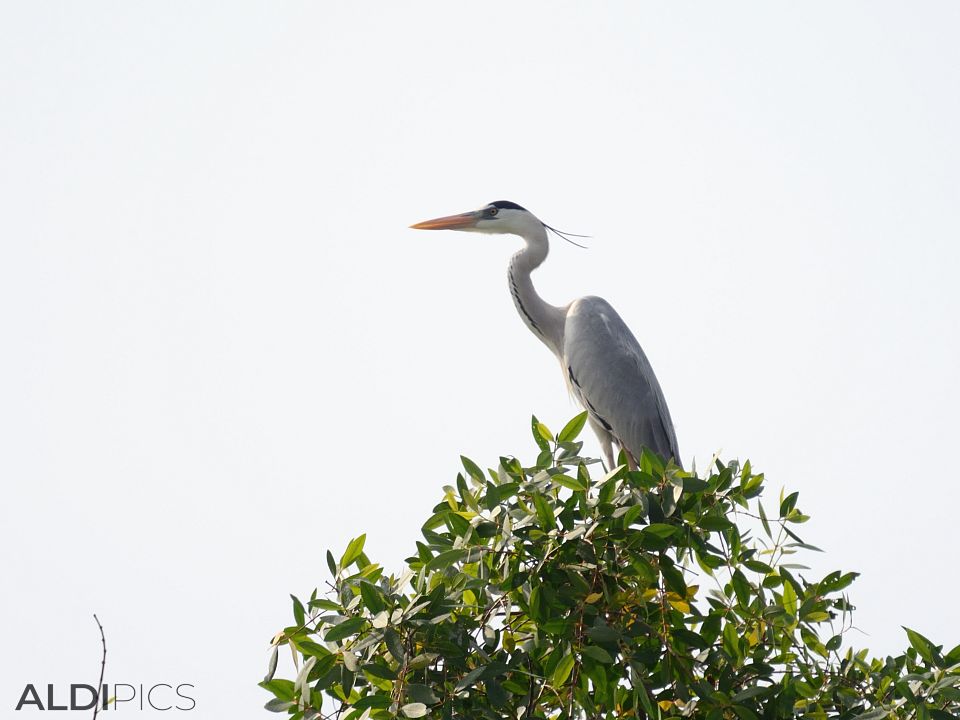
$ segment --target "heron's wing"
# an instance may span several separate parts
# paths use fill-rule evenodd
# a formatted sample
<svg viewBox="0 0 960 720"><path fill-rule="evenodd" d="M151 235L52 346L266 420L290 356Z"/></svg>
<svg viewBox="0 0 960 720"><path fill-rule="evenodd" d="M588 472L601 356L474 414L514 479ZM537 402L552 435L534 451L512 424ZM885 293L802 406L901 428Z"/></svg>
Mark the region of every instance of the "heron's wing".
<svg viewBox="0 0 960 720"><path fill-rule="evenodd" d="M600 297L584 297L572 303L568 309L564 328L563 361L572 389L596 422L600 423L634 455L639 456L642 447L646 447L667 459L672 458L679 463L680 457L674 427L662 391L651 366L637 340L615 310Z"/></svg>

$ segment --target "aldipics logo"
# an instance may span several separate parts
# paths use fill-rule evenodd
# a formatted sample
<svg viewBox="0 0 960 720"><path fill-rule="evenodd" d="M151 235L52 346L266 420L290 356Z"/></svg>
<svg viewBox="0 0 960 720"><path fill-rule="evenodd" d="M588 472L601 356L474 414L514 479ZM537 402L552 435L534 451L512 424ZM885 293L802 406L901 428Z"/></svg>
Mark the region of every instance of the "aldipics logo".
<svg viewBox="0 0 960 720"><path fill-rule="evenodd" d="M168 683L158 683L151 685L123 683L104 683L107 650L103 627L95 613L94 617L100 632L102 649L100 675L99 681L96 686L83 683L72 683L67 687L59 688L51 683L41 687L42 691L31 682L25 686L14 709L18 711L29 709L44 711L93 710L94 720L100 710L151 710L164 711L175 710L188 711L196 708L196 702L191 695L194 687L191 683L172 684Z"/></svg>
<svg viewBox="0 0 960 720"><path fill-rule="evenodd" d="M112 687L108 684L100 685L100 693L92 684L69 684L69 689L48 684L40 689L33 684L26 685L15 708L18 711L31 708L39 710L92 710L99 704L99 710L155 710L159 711L176 710L188 711L196 708L196 702L190 695L194 686L188 683L182 683L175 686L167 683L158 683L151 686L116 683L112 685L113 695L109 694Z"/></svg>

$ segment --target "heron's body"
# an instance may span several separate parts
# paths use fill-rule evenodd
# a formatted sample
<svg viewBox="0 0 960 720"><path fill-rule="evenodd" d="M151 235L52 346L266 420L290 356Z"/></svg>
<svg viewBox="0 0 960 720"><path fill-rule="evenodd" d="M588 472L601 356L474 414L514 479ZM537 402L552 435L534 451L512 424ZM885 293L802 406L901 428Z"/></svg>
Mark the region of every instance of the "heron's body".
<svg viewBox="0 0 960 720"><path fill-rule="evenodd" d="M640 449L646 447L666 459L673 459L680 464L680 455L673 425L660 385L643 350L627 326L610 304L602 298L590 296L576 300L568 307L565 326L564 352L562 360L572 391L589 414L591 425L599 437L608 463L612 464L611 443L616 443L629 451L635 458L639 457ZM603 372L591 372L590 367L603 367Z"/></svg>
<svg viewBox="0 0 960 720"><path fill-rule="evenodd" d="M511 202L497 201L476 212L432 220L413 226L424 229L453 229L515 234L525 239L525 247L512 257L508 270L509 289L520 317L528 327L554 354L560 362L570 391L588 412L591 426L598 436L608 467L613 465L613 444L622 447L634 463L644 447L665 458L681 462L672 421L662 391L650 364L635 337L614 309L602 298L591 296L581 298L563 307L553 306L542 299L533 286L531 274L546 259L549 249L546 226L528 211Z"/></svg>

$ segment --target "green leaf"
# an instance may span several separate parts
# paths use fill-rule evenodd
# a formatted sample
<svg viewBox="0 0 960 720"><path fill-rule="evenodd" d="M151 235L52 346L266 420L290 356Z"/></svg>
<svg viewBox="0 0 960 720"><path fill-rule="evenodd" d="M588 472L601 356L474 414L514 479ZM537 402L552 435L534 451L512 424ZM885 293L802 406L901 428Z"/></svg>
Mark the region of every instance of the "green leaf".
<svg viewBox="0 0 960 720"><path fill-rule="evenodd" d="M564 684L570 675L575 664L575 655L572 653L565 653L555 668L551 678L551 683L554 688L558 688Z"/></svg>
<svg viewBox="0 0 960 720"><path fill-rule="evenodd" d="M783 518L787 517L794 508L796 504L799 493L794 491L781 502L780 509L780 517Z"/></svg>
<svg viewBox="0 0 960 720"><path fill-rule="evenodd" d="M464 558L467 553L467 549L456 549L443 552L434 557L427 563L426 568L429 571L434 571L445 568Z"/></svg>
<svg viewBox="0 0 960 720"><path fill-rule="evenodd" d="M947 665L954 665L960 663L960 644L951 649L945 657L945 661Z"/></svg>
<svg viewBox="0 0 960 720"><path fill-rule="evenodd" d="M397 673L385 665L377 663L372 663L363 666L361 668L364 672L377 678L393 681L397 679Z"/></svg>
<svg viewBox="0 0 960 720"><path fill-rule="evenodd" d="M773 567L757 560L750 559L745 561L744 564L750 570L763 574L769 574L774 571Z"/></svg>
<svg viewBox="0 0 960 720"><path fill-rule="evenodd" d="M360 581L359 586L364 605L370 610L372 614L378 614L385 609L386 605L385 601L379 590L371 583L364 581Z"/></svg>
<svg viewBox="0 0 960 720"><path fill-rule="evenodd" d="M537 433L544 441L548 443L554 441L554 436L546 425L540 422L536 422L535 429Z"/></svg>
<svg viewBox="0 0 960 720"><path fill-rule="evenodd" d="M604 664L612 664L615 660L606 650L599 646L593 645L587 645L580 649L581 654Z"/></svg>
<svg viewBox="0 0 960 720"><path fill-rule="evenodd" d="M544 496L538 493L533 493L533 498L536 514L541 527L545 531L549 531L556 528L556 523L552 508Z"/></svg>
<svg viewBox="0 0 960 720"><path fill-rule="evenodd" d="M412 683L407 686L406 691L409 698L414 701L422 703L428 706L438 703L440 700L429 686L422 684Z"/></svg>
<svg viewBox="0 0 960 720"><path fill-rule="evenodd" d="M336 576L338 572L338 569L334 558L331 552L327 549L326 555L326 559L329 570L332 576Z"/></svg>
<svg viewBox="0 0 960 720"><path fill-rule="evenodd" d="M620 640L620 633L600 618L598 618L594 621L595 625L587 630L588 636L597 643L614 643Z"/></svg>
<svg viewBox="0 0 960 720"><path fill-rule="evenodd" d="M743 701L760 695L767 694L770 692L771 688L758 686L750 686L735 694L732 698L732 702L739 703Z"/></svg>
<svg viewBox="0 0 960 720"><path fill-rule="evenodd" d="M351 705L356 710L365 710L369 708L378 709L384 709L389 707L392 703L391 698L387 695L372 694L362 697Z"/></svg>
<svg viewBox="0 0 960 720"><path fill-rule="evenodd" d="M544 449L539 454L536 461L536 465L538 469L547 469L553 465L554 458L553 453L550 449Z"/></svg>
<svg viewBox="0 0 960 720"><path fill-rule="evenodd" d="M558 460L562 460L565 464L570 463L579 458L583 445L583 440L578 441L561 443L558 445L559 451L557 455Z"/></svg>
<svg viewBox="0 0 960 720"><path fill-rule="evenodd" d="M340 564L340 568L346 568L358 558L362 553L366 535L363 534L352 540L348 545L341 559Z"/></svg>
<svg viewBox="0 0 960 720"><path fill-rule="evenodd" d="M664 580L667 589L674 591L682 597L686 597L687 589L683 574L680 569L669 563L667 558L661 558L660 568L660 572Z"/></svg>
<svg viewBox="0 0 960 720"><path fill-rule="evenodd" d="M759 489L764 480L764 476L762 473L751 477L746 472L744 473L746 479L741 482L741 489L745 496L752 497L759 494Z"/></svg>
<svg viewBox="0 0 960 720"><path fill-rule="evenodd" d="M902 626L906 632L911 645L922 659L929 664L933 665L937 665L937 661L935 657L935 651L931 642L924 636L909 628Z"/></svg>
<svg viewBox="0 0 960 720"><path fill-rule="evenodd" d="M666 539L675 534L679 530L676 526L663 523L653 523L643 528L642 532L646 534L651 534L662 539Z"/></svg>
<svg viewBox="0 0 960 720"><path fill-rule="evenodd" d="M558 439L561 443L575 440L579 435L586 423L588 416L587 410L573 417L564 427L559 434Z"/></svg>
<svg viewBox="0 0 960 720"><path fill-rule="evenodd" d="M406 652L403 644L397 632L391 628L386 628L384 635L384 639L390 654L399 663L405 662L406 656Z"/></svg>
<svg viewBox="0 0 960 720"><path fill-rule="evenodd" d="M295 696L295 687L292 681L284 679L274 679L274 680L262 682L259 685L273 694L277 699L287 701L292 700Z"/></svg>
<svg viewBox="0 0 960 720"><path fill-rule="evenodd" d="M733 527L733 523L729 520L723 517L713 516L706 516L699 519L697 523L698 527L710 531L722 531Z"/></svg>
<svg viewBox="0 0 960 720"><path fill-rule="evenodd" d="M553 438L549 437L544 438L540 431L541 424L535 415L531 417L531 430L533 438L539 449L543 452L550 452L549 441Z"/></svg>
<svg viewBox="0 0 960 720"><path fill-rule="evenodd" d="M335 612L339 614L343 614L343 609L341 605L332 601L322 598L317 598L309 601L309 607L314 608L318 608Z"/></svg>
<svg viewBox="0 0 960 720"><path fill-rule="evenodd" d="M581 479L562 474L559 474L551 476L551 480L564 487L576 491L585 491L589 488Z"/></svg>
<svg viewBox="0 0 960 720"><path fill-rule="evenodd" d="M701 492L708 488L709 484L708 482L696 477L684 477L682 480L682 487L685 493L696 493Z"/></svg>
<svg viewBox="0 0 960 720"><path fill-rule="evenodd" d="M759 514L764 531L767 536L772 539L772 534L768 519L762 505L758 503L758 508Z"/></svg>
<svg viewBox="0 0 960 720"><path fill-rule="evenodd" d="M709 644L702 635L683 628L674 627L672 633L674 638L694 648L701 649L705 649Z"/></svg>
<svg viewBox="0 0 960 720"><path fill-rule="evenodd" d="M541 586L537 585L531 590L529 601L529 615L534 621L538 621L542 618L541 604L540 600L541 596Z"/></svg>
<svg viewBox="0 0 960 720"><path fill-rule="evenodd" d="M487 668L486 666L482 666L469 671L456 685L456 689L458 692L472 686L483 674Z"/></svg>
<svg viewBox="0 0 960 720"><path fill-rule="evenodd" d="M436 530L436 529L444 524L450 513L449 506L443 505L443 509L436 512L420 527L425 536L428 531Z"/></svg>
<svg viewBox="0 0 960 720"><path fill-rule="evenodd" d="M337 642L357 633L366 624L366 620L362 618L350 618L342 622L329 628L325 633L324 640L328 642Z"/></svg>
<svg viewBox="0 0 960 720"><path fill-rule="evenodd" d="M484 503L487 510L492 510L500 504L501 500L501 491L499 487L490 481L486 481L486 494L484 499Z"/></svg>
<svg viewBox="0 0 960 720"><path fill-rule="evenodd" d="M496 522L482 521L476 525L475 530L478 537L486 539L494 537L498 534L500 527Z"/></svg>
<svg viewBox="0 0 960 720"><path fill-rule="evenodd" d="M484 481L484 474L478 465L465 456L461 455L460 458L464 468L470 476L482 482Z"/></svg>
<svg viewBox="0 0 960 720"><path fill-rule="evenodd" d="M875 707L867 712L857 715L857 720L882 720L888 717L891 713L891 711L882 707Z"/></svg>
<svg viewBox="0 0 960 720"><path fill-rule="evenodd" d="M797 602L798 598L791 582L785 581L783 584L783 599L782 604L785 611L792 616L796 616L797 612Z"/></svg>
<svg viewBox="0 0 960 720"><path fill-rule="evenodd" d="M838 571L828 575L820 584L822 594L837 592L849 586L860 574L855 572L850 572L842 574Z"/></svg>
<svg viewBox="0 0 960 720"><path fill-rule="evenodd" d="M740 655L740 637L735 624L731 622L725 624L723 631L723 647L731 657L735 660L739 659Z"/></svg>
<svg viewBox="0 0 960 720"><path fill-rule="evenodd" d="M305 618L305 609L301 601L295 596L291 594L290 596L293 602L293 610L295 625L301 628L304 624Z"/></svg>
<svg viewBox="0 0 960 720"><path fill-rule="evenodd" d="M301 651L304 655L322 658L332 654L325 646L311 640L297 639L294 643L295 647Z"/></svg>
<svg viewBox="0 0 960 720"><path fill-rule="evenodd" d="M487 679L485 683L486 692L491 704L495 707L503 707L509 701L509 697L502 684L494 679Z"/></svg>
<svg viewBox="0 0 960 720"><path fill-rule="evenodd" d="M648 718L657 718L661 717L661 713L655 712L646 688L641 682L635 690L635 693L644 709Z"/></svg>
<svg viewBox="0 0 960 720"><path fill-rule="evenodd" d="M639 518L646 514L646 507L642 504L639 503L629 508L623 516L624 527L628 527L634 523Z"/></svg>
<svg viewBox="0 0 960 720"><path fill-rule="evenodd" d="M732 579L732 583L738 603L743 607L747 607L750 603L751 589L750 583L741 571L738 568L733 574Z"/></svg>
<svg viewBox="0 0 960 720"><path fill-rule="evenodd" d="M801 627L801 637L805 646L822 656L826 658L828 654L828 650L822 643L817 635L804 627Z"/></svg>

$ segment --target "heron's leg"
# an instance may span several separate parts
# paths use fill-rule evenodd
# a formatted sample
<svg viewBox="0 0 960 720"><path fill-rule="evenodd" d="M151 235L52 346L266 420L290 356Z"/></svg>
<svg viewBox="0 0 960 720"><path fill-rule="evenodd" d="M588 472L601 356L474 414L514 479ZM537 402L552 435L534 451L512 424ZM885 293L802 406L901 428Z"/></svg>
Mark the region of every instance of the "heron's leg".
<svg viewBox="0 0 960 720"><path fill-rule="evenodd" d="M636 458L632 452L623 445L619 439L614 439L619 451L622 450L626 458L628 470L633 471L638 470L638 463Z"/></svg>
<svg viewBox="0 0 960 720"><path fill-rule="evenodd" d="M609 438L605 439L601 439L601 446L605 461L605 470L608 472L612 471L616 466L613 453L611 440Z"/></svg>
<svg viewBox="0 0 960 720"><path fill-rule="evenodd" d="M605 471L610 472L616 465L614 461L613 448L612 450L613 439L612 435L599 423L595 421L590 416L589 423L600 441L601 449L604 457Z"/></svg>

